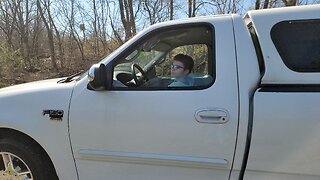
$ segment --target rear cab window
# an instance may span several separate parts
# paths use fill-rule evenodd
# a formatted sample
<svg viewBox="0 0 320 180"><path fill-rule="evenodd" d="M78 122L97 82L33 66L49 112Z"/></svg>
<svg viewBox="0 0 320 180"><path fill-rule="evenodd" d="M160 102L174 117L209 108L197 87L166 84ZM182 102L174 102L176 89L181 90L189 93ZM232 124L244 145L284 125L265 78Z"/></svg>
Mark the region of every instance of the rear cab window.
<svg viewBox="0 0 320 180"><path fill-rule="evenodd" d="M283 21L276 24L272 27L271 32L271 38L275 46L285 65L290 69L297 72L305 72L303 73L312 72L320 72L320 19L310 19L308 20L299 20Z"/></svg>

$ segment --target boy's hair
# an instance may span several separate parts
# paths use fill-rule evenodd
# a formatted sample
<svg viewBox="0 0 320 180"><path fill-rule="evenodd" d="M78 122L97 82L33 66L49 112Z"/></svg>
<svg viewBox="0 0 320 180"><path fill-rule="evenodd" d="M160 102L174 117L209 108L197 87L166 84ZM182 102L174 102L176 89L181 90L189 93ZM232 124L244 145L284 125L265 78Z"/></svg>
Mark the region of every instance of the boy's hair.
<svg viewBox="0 0 320 180"><path fill-rule="evenodd" d="M179 54L175 56L174 59L175 60L180 62L183 63L184 67L184 68L189 70L189 72L190 74L192 70L194 65L194 61L193 61L192 57L191 57L187 55L181 54Z"/></svg>

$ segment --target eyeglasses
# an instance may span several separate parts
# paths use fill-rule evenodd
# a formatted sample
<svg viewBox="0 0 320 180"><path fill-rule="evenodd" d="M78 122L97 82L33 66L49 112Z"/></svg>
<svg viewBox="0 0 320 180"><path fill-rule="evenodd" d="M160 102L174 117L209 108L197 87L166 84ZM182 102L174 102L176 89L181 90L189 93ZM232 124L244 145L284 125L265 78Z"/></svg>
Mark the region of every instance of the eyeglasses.
<svg viewBox="0 0 320 180"><path fill-rule="evenodd" d="M180 69L184 69L184 67L174 64L171 64L170 68L174 70Z"/></svg>

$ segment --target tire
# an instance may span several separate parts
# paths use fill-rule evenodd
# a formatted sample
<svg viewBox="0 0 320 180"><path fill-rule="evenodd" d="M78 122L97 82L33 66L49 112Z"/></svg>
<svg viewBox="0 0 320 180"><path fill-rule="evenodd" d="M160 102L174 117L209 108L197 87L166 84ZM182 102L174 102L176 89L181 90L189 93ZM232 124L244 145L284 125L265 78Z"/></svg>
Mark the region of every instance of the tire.
<svg viewBox="0 0 320 180"><path fill-rule="evenodd" d="M15 179L22 179L45 180L59 180L54 169L52 162L44 151L38 144L31 140L24 138L15 136L11 137L5 137L0 140L0 170L2 174L0 174L0 180L2 176L8 179L14 179L14 175L19 177Z"/></svg>

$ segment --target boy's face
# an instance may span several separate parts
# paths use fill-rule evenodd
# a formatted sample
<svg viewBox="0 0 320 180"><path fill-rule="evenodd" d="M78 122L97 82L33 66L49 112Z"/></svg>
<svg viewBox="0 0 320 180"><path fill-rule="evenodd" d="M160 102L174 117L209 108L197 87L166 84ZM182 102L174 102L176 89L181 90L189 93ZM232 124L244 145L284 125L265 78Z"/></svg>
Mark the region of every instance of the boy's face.
<svg viewBox="0 0 320 180"><path fill-rule="evenodd" d="M184 75L189 74L189 70L187 68L186 70L182 62L174 60L172 65L171 66L171 75L174 77L178 77Z"/></svg>

